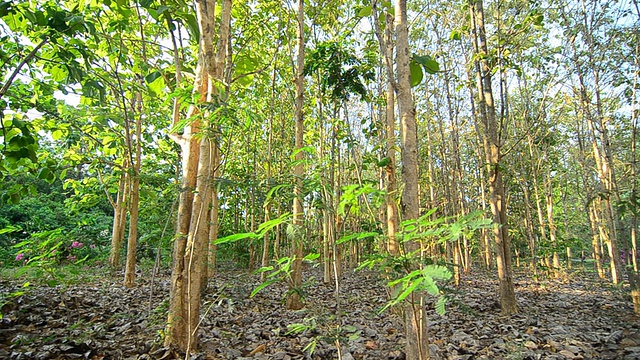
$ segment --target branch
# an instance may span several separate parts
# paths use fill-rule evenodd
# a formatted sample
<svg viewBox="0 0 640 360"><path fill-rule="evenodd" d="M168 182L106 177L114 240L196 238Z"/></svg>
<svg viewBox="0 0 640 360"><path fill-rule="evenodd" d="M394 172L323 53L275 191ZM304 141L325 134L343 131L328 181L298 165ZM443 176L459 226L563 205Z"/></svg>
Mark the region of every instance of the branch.
<svg viewBox="0 0 640 360"><path fill-rule="evenodd" d="M14 71L0 90L0 98L2 98L7 92L9 88L24 65L34 57L41 47L45 45L50 38L46 37L18 64L18 65Z"/></svg>

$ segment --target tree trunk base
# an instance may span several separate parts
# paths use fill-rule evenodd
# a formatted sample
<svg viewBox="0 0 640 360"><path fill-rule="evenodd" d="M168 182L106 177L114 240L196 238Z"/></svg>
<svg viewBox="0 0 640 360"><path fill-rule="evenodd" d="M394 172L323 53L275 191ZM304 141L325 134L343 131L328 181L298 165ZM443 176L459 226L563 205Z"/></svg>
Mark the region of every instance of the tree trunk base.
<svg viewBox="0 0 640 360"><path fill-rule="evenodd" d="M635 289L631 291L631 295L633 300L634 308L634 312L638 315L640 315L640 289Z"/></svg>
<svg viewBox="0 0 640 360"><path fill-rule="evenodd" d="M631 296L633 301L634 307L634 312L640 316L640 274L637 274L632 271L628 271L628 275L631 291Z"/></svg>

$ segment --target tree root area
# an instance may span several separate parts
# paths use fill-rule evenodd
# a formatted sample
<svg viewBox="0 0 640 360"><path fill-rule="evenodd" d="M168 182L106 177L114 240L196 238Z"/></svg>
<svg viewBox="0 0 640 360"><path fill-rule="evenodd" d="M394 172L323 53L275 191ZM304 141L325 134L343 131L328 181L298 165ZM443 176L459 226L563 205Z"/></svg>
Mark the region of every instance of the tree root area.
<svg viewBox="0 0 640 360"><path fill-rule="evenodd" d="M198 353L190 355L188 359L404 359L404 337L401 314L394 310L378 312L387 302L386 282L374 272L344 270L337 294L333 283L323 284L319 268L306 269L304 293L307 305L302 311L284 310L285 285L275 284L250 297L251 293L259 284L259 276L237 271L223 271L210 281L202 306ZM497 282L492 274L477 272L464 276L460 287L445 286L443 290L449 299L446 313L443 317L433 312L433 300L428 306L430 350L434 359L640 359L640 319L634 315L630 297L624 288L616 288L581 273L570 278L533 281L527 273L515 274L516 291L520 313L509 317L501 316L497 297ZM21 290L21 282L0 280L0 295L3 317L0 321L0 359L163 359L186 358L176 351L162 347L164 323L168 306L169 288L168 273L156 278L151 296L150 276L139 274L136 288L128 289L121 286L120 277L102 278L83 284L52 287L33 285L21 296L7 297L11 293Z"/></svg>

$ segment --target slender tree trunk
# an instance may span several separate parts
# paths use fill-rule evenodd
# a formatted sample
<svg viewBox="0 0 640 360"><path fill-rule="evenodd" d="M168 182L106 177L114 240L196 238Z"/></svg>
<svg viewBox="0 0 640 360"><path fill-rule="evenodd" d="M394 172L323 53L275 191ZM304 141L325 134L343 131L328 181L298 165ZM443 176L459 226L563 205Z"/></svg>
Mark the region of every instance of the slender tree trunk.
<svg viewBox="0 0 640 360"><path fill-rule="evenodd" d="M474 77L471 70L467 70L467 75L469 80L468 82L469 100L471 109L471 113L474 120L474 127L477 135L476 139L478 148L484 148L482 132L479 126L480 122L481 122L478 109L476 107L476 103L472 81ZM486 269L490 270L492 262L492 257L491 244L488 230L484 228L480 230L480 246L482 254L483 263ZM484 178L486 166L478 166L475 174L476 180L479 185L479 201L484 215L487 213L487 206L485 184ZM486 155L483 160L483 154L481 150L476 152L478 164L483 164L486 160ZM479 64L475 63L476 74L480 73ZM477 52L477 43L474 38L474 51ZM468 62L467 56L465 54L465 60ZM480 107L483 108L482 103Z"/></svg>
<svg viewBox="0 0 640 360"><path fill-rule="evenodd" d="M120 250L121 250L124 233L126 226L126 217L128 200L129 178L127 170L127 161L125 160L123 167L123 171L121 175L116 201L113 207L114 209L114 217L113 221L111 245L109 260L110 265L114 270L120 267Z"/></svg>
<svg viewBox="0 0 640 360"><path fill-rule="evenodd" d="M550 168L547 168L546 181L546 197L547 219L549 226L549 235L552 247L553 247L552 255L553 261L552 266L556 277L559 277L560 263L558 251L557 236L557 231L554 218L554 207L553 188L550 170Z"/></svg>
<svg viewBox="0 0 640 360"><path fill-rule="evenodd" d="M397 98L401 125L401 147L402 177L404 185L401 201L401 212L404 220L418 220L420 213L418 178L417 124L415 114L416 113L410 85L410 69L409 64L410 56L408 37L407 5L406 0L398 0L395 5L396 45L397 90L398 94ZM405 322L407 343L406 348L406 357L410 360L421 360L429 358L429 348L424 298L421 292L417 291L409 295L406 307ZM419 243L415 241L411 241L404 243L407 253L421 254L421 248Z"/></svg>
<svg viewBox="0 0 640 360"><path fill-rule="evenodd" d="M298 0L297 19L297 56L295 86L296 90L295 107L295 149L296 149L294 173L295 180L293 206L293 223L296 230L296 234L292 240L292 248L291 252L293 260L291 277L290 292L287 298L286 305L286 309L297 310L303 308L303 301L299 292L302 284L302 265L303 249L302 238L303 234L302 229L304 225L303 190L303 163L302 165L303 154L302 149L304 145L303 141L304 131L304 115L303 111L304 99L304 74L303 76L305 54L304 33L304 0Z"/></svg>
<svg viewBox="0 0 640 360"><path fill-rule="evenodd" d="M631 203L637 203L638 199L637 190L637 147L638 115L640 111L638 108L638 82L640 75L640 36L635 32L636 46L634 56L634 62L636 69L634 73L633 88L633 98L631 120L632 127L631 146L631 179L632 179L630 199ZM638 242L637 238L638 218L634 211L631 220L630 238L631 242L631 257L633 265L633 270L637 275L639 271L638 258ZM634 0L634 4L638 17L640 21L640 9L637 0ZM640 302L636 308L636 313L640 313Z"/></svg>
<svg viewBox="0 0 640 360"><path fill-rule="evenodd" d="M601 98L600 75L601 60L595 53L598 49L593 38L593 34L595 26L593 17L588 14L585 1L581 1L580 29L588 50L585 54L587 58L586 64L578 59L579 54L573 38L571 42L576 73L579 81L580 100L581 109L588 126L592 151L600 184L599 194L602 198L603 208L602 215L607 222L608 232L606 236L611 259L610 264L612 280L616 284L622 281L621 272L620 255L618 249L619 233L622 229L622 224L617 210L613 203L621 201L614 169L614 165L609 136ZM593 87L588 91L585 75L591 75ZM592 94L595 99L595 105L593 101Z"/></svg>
<svg viewBox="0 0 640 360"><path fill-rule="evenodd" d="M212 143L211 156L212 167L211 172L212 181L211 192L211 206L209 226L209 237L207 249L207 278L213 278L216 271L216 265L217 246L215 242L217 240L219 231L219 198L218 187L216 182L220 175L221 156L218 143L214 140Z"/></svg>
<svg viewBox="0 0 640 360"><path fill-rule="evenodd" d="M197 333L200 316L200 303L203 275L206 269L203 265L205 257L204 250L205 242L209 240L209 223L210 215L209 208L211 201L211 142L208 138L200 141L200 154L198 167L196 191L194 195L190 228L184 258L185 262L184 277L186 281L186 297L185 302L187 306L186 312L187 320L187 347L185 351L189 353L197 349Z"/></svg>
<svg viewBox="0 0 640 360"><path fill-rule="evenodd" d="M131 196L130 209L130 220L127 247L127 257L124 280L124 285L130 288L134 286L135 282L136 253L139 215L139 200L140 178L141 156L141 129L142 115L139 111L136 123L136 155L135 162L132 168ZM139 96L140 108L141 106L141 96Z"/></svg>
<svg viewBox="0 0 640 360"><path fill-rule="evenodd" d="M399 221L398 211L396 202L397 196L396 154L395 115L394 107L395 105L395 96L393 84L388 81L386 95L386 140L385 145L388 162L385 167L386 199L386 220L388 241L387 242L387 250L390 255L399 255L399 244L395 234L398 231ZM392 59L393 55L393 42L391 36L391 30L387 30L386 51L385 58ZM393 25L391 16L387 15L387 28ZM386 75L393 77L392 73Z"/></svg>
<svg viewBox="0 0 640 360"><path fill-rule="evenodd" d="M534 192L533 191L536 206L536 210L541 238L540 241L543 247L548 245L548 238L546 228L546 224L542 204L542 199L539 188L538 179L540 178L539 169L543 160L542 156L535 151L534 146L534 139L530 136L528 140L529 153L532 163L531 172L532 170L532 180ZM542 253L545 265L547 267L549 253Z"/></svg>
<svg viewBox="0 0 640 360"><path fill-rule="evenodd" d="M203 122L207 114L199 114L197 106L191 106L187 116L196 120L185 128L182 135L170 134L180 144L182 151L182 162L183 182L178 213L177 230L174 246L170 300L165 342L165 346L176 347L188 353L197 350L197 335L202 282L206 275L204 245L210 238L210 216L209 207L212 201L211 182L213 145L211 139L195 136L198 132L211 129L211 124ZM194 89L199 96L198 102L222 103L224 99L216 82L223 80L224 61L227 57L228 44L230 35L231 7L231 0L223 0L216 55L214 50L215 26L215 0L198 0L195 4L201 39ZM179 117L174 115L174 126L179 123Z"/></svg>
<svg viewBox="0 0 640 360"><path fill-rule="evenodd" d="M590 228L591 228L592 239L593 257L596 269L598 274L601 279L606 279L606 273L603 267L603 253L601 249L601 239L599 230L600 226L598 225L600 221L597 211L593 205L588 205L588 212Z"/></svg>
<svg viewBox="0 0 640 360"><path fill-rule="evenodd" d="M508 229L505 189L502 178L501 163L502 159L501 148L501 140L498 133L498 126L493 99L491 75L492 71L487 62L486 56L488 52L484 21L483 0L471 0L470 8L475 30L476 46L476 52L480 55L478 77L478 89L480 101L483 127L484 144L489 176L489 191L490 205L494 220L494 236L496 247L496 260L500 289L500 302L503 313L509 315L517 312L517 305L513 282L511 264L510 241Z"/></svg>
<svg viewBox="0 0 640 360"><path fill-rule="evenodd" d="M165 342L165 346L174 346L186 351L188 342L188 335L185 316L187 305L185 301L186 280L184 276L185 263L184 259L192 213L194 192L196 186L198 161L200 148L197 140L194 136L202 121L198 118L191 125L185 128L182 136L177 139L182 151L182 182L177 217L176 235L174 241L170 299ZM202 56L200 54L196 71L196 76L193 90L200 94L200 99L202 103L206 98L207 77L204 68ZM188 112L190 118L196 116L198 111L196 106L191 106ZM174 119L174 127L179 120Z"/></svg>
<svg viewBox="0 0 640 360"><path fill-rule="evenodd" d="M525 215L524 219L526 232L527 236L527 241L531 257L529 266L534 273L537 273L537 264L536 260L537 254L537 247L535 234L533 224L533 218L530 206L531 202L531 198L528 184L522 181L521 186L524 196L524 209Z"/></svg>

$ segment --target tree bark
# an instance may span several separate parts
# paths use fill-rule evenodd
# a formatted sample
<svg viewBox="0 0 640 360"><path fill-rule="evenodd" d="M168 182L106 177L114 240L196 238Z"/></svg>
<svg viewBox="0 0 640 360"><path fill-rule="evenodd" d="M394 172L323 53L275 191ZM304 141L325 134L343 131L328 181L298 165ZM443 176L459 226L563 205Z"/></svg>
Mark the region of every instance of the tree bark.
<svg viewBox="0 0 640 360"><path fill-rule="evenodd" d="M120 265L120 253L126 225L127 202L129 185L129 177L126 168L127 161L125 160L123 167L123 171L120 178L118 191L115 203L113 202L114 214L109 262L110 266L114 269L118 269Z"/></svg>
<svg viewBox="0 0 640 360"><path fill-rule="evenodd" d="M397 97L401 128L401 147L402 177L404 188L401 199L401 208L403 220L417 220L420 213L418 179L418 159L416 114L410 82L410 53L408 39L407 0L397 0L395 7L396 53L397 85ZM414 292L407 298L409 299L405 307L405 322L407 343L406 348L406 358L421 360L429 358L429 351L424 298L422 292ZM421 254L420 244L414 240L404 243L407 253Z"/></svg>
<svg viewBox="0 0 640 360"><path fill-rule="evenodd" d="M291 276L290 290L286 302L286 308L292 310L297 310L302 308L304 304L300 294L300 290L302 283L302 259L303 255L302 248L302 229L304 225L303 192L303 153L304 119L303 107L304 103L304 77L303 73L304 67L305 50L304 37L304 0L298 0L297 19L297 56L295 86L296 90L295 105L295 146L296 152L295 157L296 163L293 173L295 180L293 204L293 224L296 229L294 238L292 240L291 256L293 260Z"/></svg>
<svg viewBox="0 0 640 360"><path fill-rule="evenodd" d="M135 282L136 253L138 229L139 211L139 198L140 180L141 158L141 129L142 115L139 111L136 123L136 153L135 162L132 167L132 173L130 205L130 216L129 231L127 243L127 257L124 281L124 285L130 288L134 286ZM139 106L142 106L142 99L140 94L138 97Z"/></svg>
<svg viewBox="0 0 640 360"><path fill-rule="evenodd" d="M502 159L501 148L501 140L498 133L498 123L496 117L492 89L491 69L487 61L488 51L484 20L483 0L470 0L470 7L474 30L476 53L480 56L477 81L480 109L482 117L482 132L489 177L489 200L494 223L493 229L496 248L496 262L499 281L501 310L504 314L509 315L517 312L517 305L513 283L510 247L510 240L508 232L507 214L504 182L503 184L501 164Z"/></svg>
<svg viewBox="0 0 640 360"><path fill-rule="evenodd" d="M205 241L210 241L210 216L209 207L212 201L211 180L213 171L212 166L217 166L211 157L216 156L215 143L209 138L199 138L194 136L199 132L213 129L215 125L203 122L207 114L200 114L198 105L191 105L187 117L196 119L189 126L185 127L183 135L171 134L172 138L180 144L182 151L182 162L183 182L178 213L177 232L174 246L170 302L165 341L165 346L176 347L185 352L193 352L197 350L197 335L201 292L206 274L205 264L207 255L203 254ZM208 102L221 106L225 89L220 87L230 34L231 0L223 0L216 53L214 53L215 23L215 0L196 0L196 11L201 38L194 90L199 95L198 104ZM174 127L179 121L178 116L174 116Z"/></svg>

